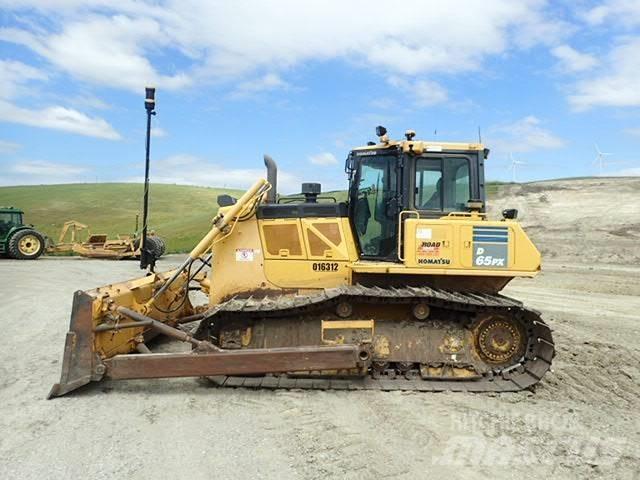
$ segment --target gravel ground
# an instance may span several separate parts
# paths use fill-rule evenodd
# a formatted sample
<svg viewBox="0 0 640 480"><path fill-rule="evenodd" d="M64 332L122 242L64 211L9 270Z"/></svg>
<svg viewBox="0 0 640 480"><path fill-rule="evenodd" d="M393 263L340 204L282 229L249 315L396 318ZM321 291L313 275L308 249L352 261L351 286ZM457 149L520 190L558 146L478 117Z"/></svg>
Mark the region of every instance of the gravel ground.
<svg viewBox="0 0 640 480"><path fill-rule="evenodd" d="M515 281L505 292L540 310L553 328L559 352L553 370L533 392L493 394L314 391L266 391L218 389L195 379L108 382L98 383L65 397L49 401L44 399L52 383L57 382L73 291L141 275L135 263L66 258L42 258L36 262L0 261L0 318L3 334L0 341L0 479L108 478L142 476L148 478L276 478L281 479L358 478L513 478L551 476L555 478L637 478L640 470L639 443L640 318L640 266L550 264L538 279ZM161 265L166 269L180 260L172 257Z"/></svg>

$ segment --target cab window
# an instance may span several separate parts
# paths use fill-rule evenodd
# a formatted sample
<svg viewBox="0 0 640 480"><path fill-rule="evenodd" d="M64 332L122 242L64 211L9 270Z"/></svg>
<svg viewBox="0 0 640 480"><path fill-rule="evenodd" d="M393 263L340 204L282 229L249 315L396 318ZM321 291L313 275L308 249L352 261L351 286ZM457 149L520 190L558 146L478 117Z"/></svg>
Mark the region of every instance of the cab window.
<svg viewBox="0 0 640 480"><path fill-rule="evenodd" d="M397 182L396 169L396 156L379 156L363 159L360 165L354 209L354 222L358 239L363 257L387 257L395 254L397 229L396 212L389 208L389 203L396 195Z"/></svg>
<svg viewBox="0 0 640 480"><path fill-rule="evenodd" d="M414 204L416 209L423 210L456 211L465 210L470 197L469 161L466 157L441 157L437 158L420 158L416 160L415 169L415 191Z"/></svg>
<svg viewBox="0 0 640 480"><path fill-rule="evenodd" d="M11 228L22 224L21 218L21 214L17 213L7 212L2 212L0 215L0 234L4 234L8 233Z"/></svg>

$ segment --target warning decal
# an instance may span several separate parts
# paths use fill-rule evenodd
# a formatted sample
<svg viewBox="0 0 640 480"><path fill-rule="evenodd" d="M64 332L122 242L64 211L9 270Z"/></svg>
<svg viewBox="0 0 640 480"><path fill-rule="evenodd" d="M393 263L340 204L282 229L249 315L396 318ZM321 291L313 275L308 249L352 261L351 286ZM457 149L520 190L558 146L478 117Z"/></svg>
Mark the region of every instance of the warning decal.
<svg viewBox="0 0 640 480"><path fill-rule="evenodd" d="M239 249L236 249L236 261L239 262L253 262L254 260L254 250L252 249L243 248Z"/></svg>

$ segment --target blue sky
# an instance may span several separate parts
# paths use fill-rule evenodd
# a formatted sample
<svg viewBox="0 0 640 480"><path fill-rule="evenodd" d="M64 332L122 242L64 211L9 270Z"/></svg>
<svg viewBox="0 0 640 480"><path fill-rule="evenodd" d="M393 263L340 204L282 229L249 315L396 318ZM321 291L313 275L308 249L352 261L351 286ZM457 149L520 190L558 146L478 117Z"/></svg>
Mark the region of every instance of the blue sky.
<svg viewBox="0 0 640 480"><path fill-rule="evenodd" d="M0 185L140 180L143 171L145 114L143 105L144 85L156 85L158 102L152 147L152 181L243 188L263 173L262 153L269 153L279 162L283 189L296 192L300 181L321 181L326 189L344 187L343 161L349 149L373 139L375 125L386 125L392 137L401 137L406 128L416 129L419 138L476 142L478 125L492 154L486 168L489 179L510 180L515 160L517 181L585 175L640 175L640 0L569 1L511 0L405 1L397 4L381 1L258 1L0 0ZM602 170L594 164L596 143L607 155Z"/></svg>

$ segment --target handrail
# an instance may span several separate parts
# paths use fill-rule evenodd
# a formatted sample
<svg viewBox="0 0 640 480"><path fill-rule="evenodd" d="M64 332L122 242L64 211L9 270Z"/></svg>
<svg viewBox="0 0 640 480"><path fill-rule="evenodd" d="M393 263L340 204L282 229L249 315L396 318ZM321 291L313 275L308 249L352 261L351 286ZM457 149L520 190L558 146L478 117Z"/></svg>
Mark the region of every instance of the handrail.
<svg viewBox="0 0 640 480"><path fill-rule="evenodd" d="M420 217L419 212L415 210L404 210L399 213L398 218L398 230L397 251L398 259L403 262L405 261L401 247L402 245L402 234L403 220L403 216L408 215L414 215L419 221Z"/></svg>

